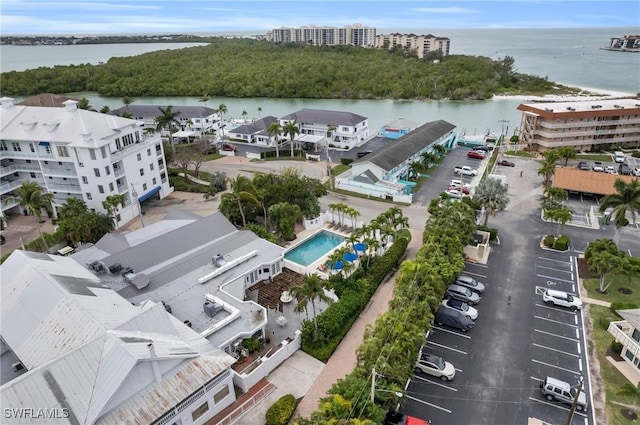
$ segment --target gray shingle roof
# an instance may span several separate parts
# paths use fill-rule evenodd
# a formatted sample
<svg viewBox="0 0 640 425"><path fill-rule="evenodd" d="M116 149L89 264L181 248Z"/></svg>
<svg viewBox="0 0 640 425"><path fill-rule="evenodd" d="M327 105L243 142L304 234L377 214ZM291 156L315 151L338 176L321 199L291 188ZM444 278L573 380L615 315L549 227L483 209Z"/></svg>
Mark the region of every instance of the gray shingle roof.
<svg viewBox="0 0 640 425"><path fill-rule="evenodd" d="M271 116L267 116L263 118L255 121L249 124L239 126L229 131L229 132L239 134L255 134L259 132L264 131L273 123L278 121L277 117Z"/></svg>
<svg viewBox="0 0 640 425"><path fill-rule="evenodd" d="M306 109L306 108L280 118L289 121L294 120L298 123L316 123L336 126L336 127L340 125L353 126L367 119L366 117L349 112L332 111L312 109Z"/></svg>
<svg viewBox="0 0 640 425"><path fill-rule="evenodd" d="M375 151L363 158L356 160L356 162L370 162L378 166L387 171L391 170L413 155L420 151L451 131L455 129L455 125L443 120L430 122L425 124L402 137L394 141L390 141L386 146Z"/></svg>
<svg viewBox="0 0 640 425"><path fill-rule="evenodd" d="M618 310L617 313L625 320L630 324L636 329L640 330L640 309L630 309L626 310Z"/></svg>
<svg viewBox="0 0 640 425"><path fill-rule="evenodd" d="M154 118L161 115L159 108L165 109L167 105L132 105L124 106L110 111L109 114L121 116L120 115L127 111L132 114L133 117ZM184 106L172 105L172 112L181 112L177 119L196 118L203 118L211 115L217 112L218 110L202 106Z"/></svg>

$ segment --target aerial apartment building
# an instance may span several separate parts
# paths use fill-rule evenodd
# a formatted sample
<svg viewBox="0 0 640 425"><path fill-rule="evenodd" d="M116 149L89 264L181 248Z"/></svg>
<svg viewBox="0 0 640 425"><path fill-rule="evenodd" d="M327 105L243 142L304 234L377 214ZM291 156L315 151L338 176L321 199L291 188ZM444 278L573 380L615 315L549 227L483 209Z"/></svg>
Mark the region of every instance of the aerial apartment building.
<svg viewBox="0 0 640 425"><path fill-rule="evenodd" d="M266 37L267 41L278 43L303 43L315 45L349 45L369 47L374 45L376 33L376 29L356 23L341 28L326 26L318 27L314 25L304 26L296 28L284 27L275 29L268 31Z"/></svg>
<svg viewBox="0 0 640 425"><path fill-rule="evenodd" d="M3 200L0 206L3 218L8 214L23 214L22 208L13 193L25 181L35 181L45 192L53 194L54 208L60 207L70 198L83 200L89 208L99 212L107 213L102 204L109 195L121 194L125 197L125 206L120 208L115 218L118 224L126 223L141 213L139 203L152 197L163 198L172 192L169 182L163 148L159 135L143 133L140 121L79 109L75 100L66 100L63 107L17 106L12 98L4 97L0 101L0 194Z"/></svg>
<svg viewBox="0 0 640 425"><path fill-rule="evenodd" d="M519 132L520 142L527 145L532 151L543 151L557 147L570 146L580 151L592 151L597 145L607 149L621 147L640 147L640 100L631 98L568 102L530 103L519 105L517 109L523 112Z"/></svg>
<svg viewBox="0 0 640 425"><path fill-rule="evenodd" d="M445 37L438 37L431 34L425 35L391 33L393 34L381 34L376 36L374 47L382 49L391 49L397 46L401 46L411 51L416 53L419 58L423 58L426 53L440 51L443 56L449 55L450 47L450 39Z"/></svg>

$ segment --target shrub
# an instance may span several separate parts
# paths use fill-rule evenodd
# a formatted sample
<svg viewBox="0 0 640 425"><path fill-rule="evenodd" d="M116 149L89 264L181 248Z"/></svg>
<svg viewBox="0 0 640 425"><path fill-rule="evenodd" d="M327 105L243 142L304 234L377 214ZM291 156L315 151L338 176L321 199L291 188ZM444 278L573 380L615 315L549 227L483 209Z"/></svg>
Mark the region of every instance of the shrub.
<svg viewBox="0 0 640 425"><path fill-rule="evenodd" d="M558 237L553 244L553 249L561 251L564 251L568 249L569 245L569 240L568 236L563 235L559 237Z"/></svg>
<svg viewBox="0 0 640 425"><path fill-rule="evenodd" d="M490 241L494 241L497 240L497 236L498 230L495 228L493 228L485 226L478 226L478 230L480 230L485 231L490 233Z"/></svg>
<svg viewBox="0 0 640 425"><path fill-rule="evenodd" d="M288 394L279 399L274 404L270 406L265 415L266 423L268 425L286 425L296 409L296 399L292 394Z"/></svg>
<svg viewBox="0 0 640 425"><path fill-rule="evenodd" d="M551 248L554 244L555 240L555 237L552 235L546 235L543 241L544 246L547 247Z"/></svg>
<svg viewBox="0 0 640 425"><path fill-rule="evenodd" d="M242 346L250 352L248 353L252 353L258 350L260 346L260 341L256 338L247 338L249 339L244 339L242 342Z"/></svg>
<svg viewBox="0 0 640 425"><path fill-rule="evenodd" d="M640 158L640 151L636 150L635 150L631 152L631 156L635 158Z"/></svg>
<svg viewBox="0 0 640 425"><path fill-rule="evenodd" d="M614 340L613 339L610 346L612 351L619 355L621 354L623 348L623 344Z"/></svg>
<svg viewBox="0 0 640 425"><path fill-rule="evenodd" d="M618 318L610 316L604 316L606 317L602 317L599 321L600 326L605 330L607 330L609 327L610 322L619 320Z"/></svg>
<svg viewBox="0 0 640 425"><path fill-rule="evenodd" d="M349 165L355 161L351 158L341 158L341 164L348 166Z"/></svg>
<svg viewBox="0 0 640 425"><path fill-rule="evenodd" d="M623 302L617 301L619 302L613 302L610 307L610 310L617 315L617 311L620 310L635 309L640 307L640 304L633 302Z"/></svg>

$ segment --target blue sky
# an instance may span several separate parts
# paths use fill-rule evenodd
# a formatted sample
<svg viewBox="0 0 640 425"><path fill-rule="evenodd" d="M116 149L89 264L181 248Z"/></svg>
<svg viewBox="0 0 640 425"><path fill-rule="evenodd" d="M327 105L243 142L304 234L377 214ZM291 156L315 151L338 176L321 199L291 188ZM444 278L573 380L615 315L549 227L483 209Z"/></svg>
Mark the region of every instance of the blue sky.
<svg viewBox="0 0 640 425"><path fill-rule="evenodd" d="M285 26L292 27L310 24L336 26L359 23L377 28L379 33L406 29L505 28L640 27L640 2L636 0L591 1L533 0L487 1L472 0L462 1L417 1L374 0L360 1L275 1L149 0L2 0L0 4L0 27L3 35L23 34L150 34L189 33L205 34L240 33L264 34L268 29Z"/></svg>

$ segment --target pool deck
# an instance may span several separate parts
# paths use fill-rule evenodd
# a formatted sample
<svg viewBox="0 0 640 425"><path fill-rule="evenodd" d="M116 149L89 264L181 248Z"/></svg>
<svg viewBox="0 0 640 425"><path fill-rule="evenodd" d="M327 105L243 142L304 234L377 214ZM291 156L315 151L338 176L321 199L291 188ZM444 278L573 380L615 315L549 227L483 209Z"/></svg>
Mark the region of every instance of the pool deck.
<svg viewBox="0 0 640 425"><path fill-rule="evenodd" d="M337 249L346 245L345 240L312 263L307 266L304 266L286 259L284 261L284 266L303 275L317 273L322 278L327 280L331 272L324 266L332 252ZM330 228L328 223L318 228L303 231L297 234L296 242L286 247L287 250L294 248L303 243L308 239L317 233L323 230L337 234L346 238L352 234L351 230L344 231L339 228Z"/></svg>

